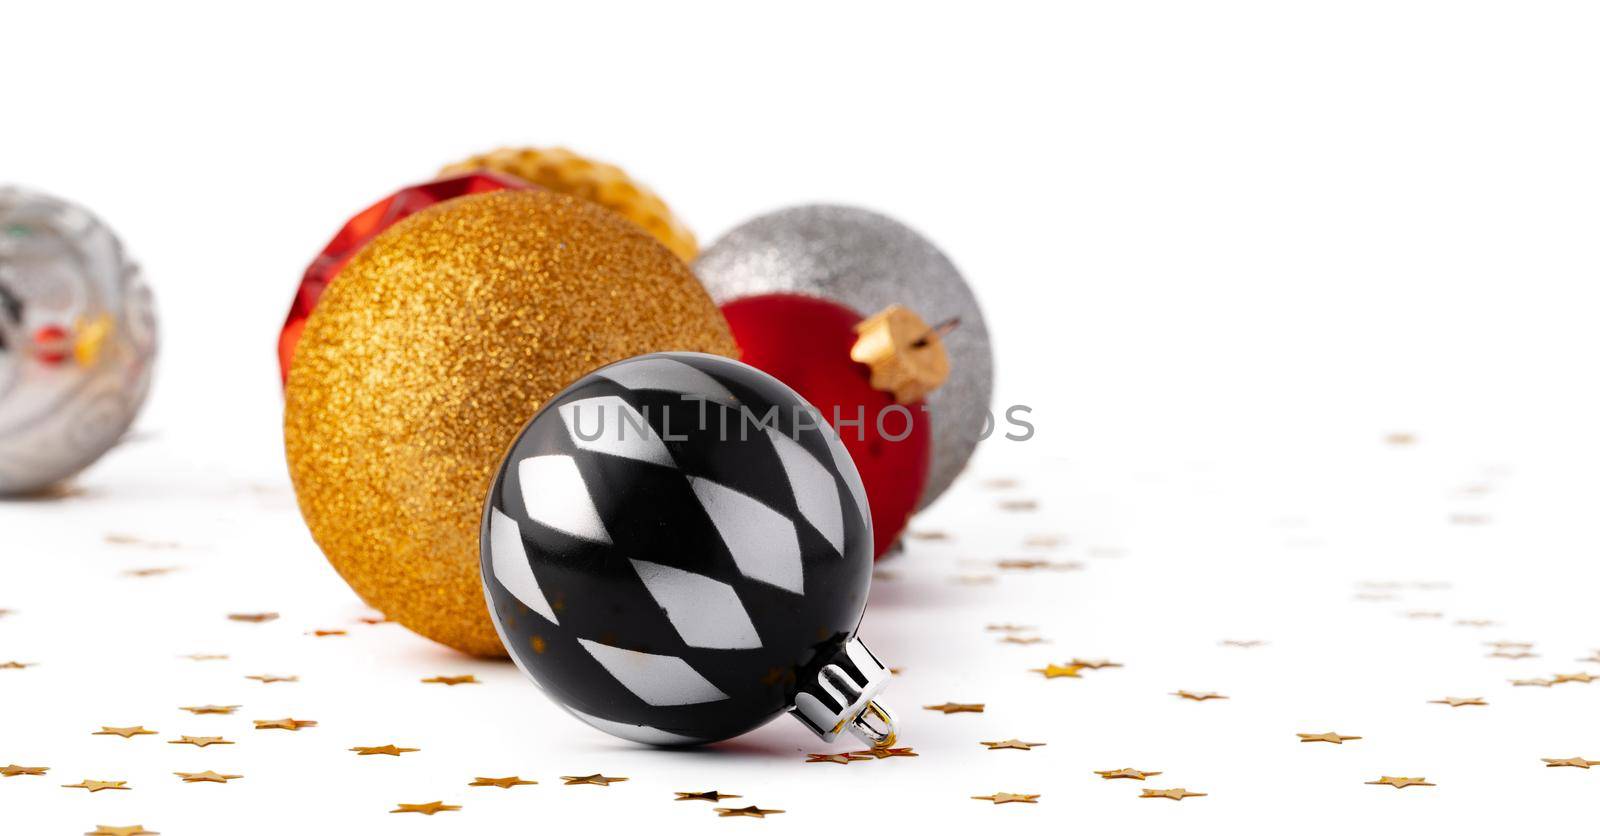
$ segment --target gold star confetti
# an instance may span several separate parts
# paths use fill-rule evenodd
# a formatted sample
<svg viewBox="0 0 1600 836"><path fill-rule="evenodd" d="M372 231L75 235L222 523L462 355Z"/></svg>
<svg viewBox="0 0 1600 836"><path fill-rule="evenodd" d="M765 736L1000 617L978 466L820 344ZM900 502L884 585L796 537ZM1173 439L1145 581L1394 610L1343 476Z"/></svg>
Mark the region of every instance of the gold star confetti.
<svg viewBox="0 0 1600 836"><path fill-rule="evenodd" d="M299 720L292 718L285 718L276 720L254 720L255 729L260 730L279 729L293 731L318 726L317 721L311 720Z"/></svg>
<svg viewBox="0 0 1600 836"><path fill-rule="evenodd" d="M1081 678L1080 672L1083 666L1073 665L1058 665L1051 663L1042 669L1028 669L1032 672L1041 673L1046 679L1063 678Z"/></svg>
<svg viewBox="0 0 1600 836"><path fill-rule="evenodd" d="M86 832L85 836L159 836L158 832L146 830L142 825L120 826L114 826L101 824L93 831Z"/></svg>
<svg viewBox="0 0 1600 836"><path fill-rule="evenodd" d="M952 582L963 585L985 585L994 583L996 579L994 575L970 574L963 574L951 578Z"/></svg>
<svg viewBox="0 0 1600 836"><path fill-rule="evenodd" d="M910 747L900 747L896 748L879 748L849 752L850 755L883 759L895 757L916 757L920 756Z"/></svg>
<svg viewBox="0 0 1600 836"><path fill-rule="evenodd" d="M734 794L722 794L715 790L702 792L675 792L676 797L675 801L692 800L700 800L712 802L716 802L728 798L738 798L742 796Z"/></svg>
<svg viewBox="0 0 1600 836"><path fill-rule="evenodd" d="M339 637L348 635L348 631L341 629L317 629L308 632L308 635L320 638L323 637Z"/></svg>
<svg viewBox="0 0 1600 836"><path fill-rule="evenodd" d="M247 675L245 678L258 681L264 684L269 684L283 682L295 683L299 681L299 677L295 675L262 674L260 675Z"/></svg>
<svg viewBox="0 0 1600 836"><path fill-rule="evenodd" d="M629 780L625 777L609 777L598 774L583 776L560 776L565 785L593 785L608 786L612 783Z"/></svg>
<svg viewBox="0 0 1600 836"><path fill-rule="evenodd" d="M1586 672L1571 674L1554 674L1552 680L1553 684L1560 684L1569 682L1588 683L1594 681L1597 677Z"/></svg>
<svg viewBox="0 0 1600 836"><path fill-rule="evenodd" d="M93 793L104 790L130 790L126 781L103 781L84 779L77 784L69 785L61 785L65 788L81 788Z"/></svg>
<svg viewBox="0 0 1600 836"><path fill-rule="evenodd" d="M1025 645L1030 645L1042 643L1048 643L1048 640L1041 637L1033 636L1024 636L1008 635L998 640L1002 643Z"/></svg>
<svg viewBox="0 0 1600 836"><path fill-rule="evenodd" d="M1199 702L1216 699L1228 699L1230 698L1215 692L1196 692L1185 690L1174 691L1169 694L1180 698Z"/></svg>
<svg viewBox="0 0 1600 836"><path fill-rule="evenodd" d="M1473 697L1467 698L1447 696L1441 699L1427 701L1431 704L1443 704L1448 705L1452 708L1466 706L1484 706L1489 705L1480 697Z"/></svg>
<svg viewBox="0 0 1600 836"><path fill-rule="evenodd" d="M1018 487L1021 483L1018 479L1010 477L996 477L988 479L981 483L984 488L995 490L1006 490Z"/></svg>
<svg viewBox="0 0 1600 836"><path fill-rule="evenodd" d="M1144 781L1147 777L1163 774L1159 771L1146 771L1130 768L1125 768L1116 770L1096 771L1096 774L1106 780L1121 779L1130 779Z"/></svg>
<svg viewBox="0 0 1600 836"><path fill-rule="evenodd" d="M1590 656L1576 659L1576 661L1588 663L1600 663L1600 649L1592 652Z"/></svg>
<svg viewBox="0 0 1600 836"><path fill-rule="evenodd" d="M1010 558L996 561L997 568L1004 570L1023 570L1046 569L1058 571L1067 571L1082 570L1083 564L1075 562L1056 562L1047 560Z"/></svg>
<svg viewBox="0 0 1600 836"><path fill-rule="evenodd" d="M1098 670L1106 668L1120 668L1124 666L1120 663L1104 659L1091 659L1073 658L1068 665L1093 670Z"/></svg>
<svg viewBox="0 0 1600 836"><path fill-rule="evenodd" d="M730 808L720 807L714 809L720 817L746 817L763 818L767 815L784 813L784 810L772 809L764 809L754 806L748 806L741 808Z"/></svg>
<svg viewBox="0 0 1600 836"><path fill-rule="evenodd" d="M204 748L210 745L233 745L233 741L227 740L221 737L197 737L185 735L176 740L170 740L168 744L193 745L200 748Z"/></svg>
<svg viewBox="0 0 1600 836"><path fill-rule="evenodd" d="M1502 658L1515 660L1529 658L1537 658L1538 654L1522 650L1496 650L1486 655L1487 658Z"/></svg>
<svg viewBox="0 0 1600 836"><path fill-rule="evenodd" d="M369 616L367 617L361 617L357 620L368 625L376 625L390 623L386 617L382 616Z"/></svg>
<svg viewBox="0 0 1600 836"><path fill-rule="evenodd" d="M1242 640L1227 639L1219 642L1219 646L1247 649L1253 648L1265 645L1265 641L1256 639Z"/></svg>
<svg viewBox="0 0 1600 836"><path fill-rule="evenodd" d="M122 573L124 576L137 578L152 577L158 576L178 571L180 567L156 567L138 568L126 570Z"/></svg>
<svg viewBox="0 0 1600 836"><path fill-rule="evenodd" d="M391 813L418 813L430 816L440 812L457 811L462 808L458 805L443 804L440 800L421 804L414 804L398 803L396 809L389 811Z"/></svg>
<svg viewBox="0 0 1600 836"><path fill-rule="evenodd" d="M13 660L12 661L0 662L0 670L10 669L11 670L18 670L37 665L34 663L26 663Z"/></svg>
<svg viewBox="0 0 1600 836"><path fill-rule="evenodd" d="M987 796L972 796L971 799L990 801L994 804L1017 803L1036 803L1041 794L1016 794L1004 792L998 792Z"/></svg>
<svg viewBox="0 0 1600 836"><path fill-rule="evenodd" d="M995 632L1025 632L1037 629L1031 626L1011 624L1009 623L1001 623L999 624L990 624L985 627L986 631Z"/></svg>
<svg viewBox="0 0 1600 836"><path fill-rule="evenodd" d="M1454 622L1457 626L1461 626L1479 628L1487 627L1496 625L1498 622L1487 619L1459 619Z"/></svg>
<svg viewBox="0 0 1600 836"><path fill-rule="evenodd" d="M1369 785L1386 785L1398 788L1404 788L1410 786L1435 786L1435 784L1430 783L1423 777L1415 777L1417 778L1405 777L1382 776L1379 780L1364 782Z"/></svg>
<svg viewBox="0 0 1600 836"><path fill-rule="evenodd" d="M25 775L42 776L48 771L49 767L34 767L22 766L15 764L10 764L5 766L0 766L0 777L13 777Z"/></svg>
<svg viewBox="0 0 1600 836"><path fill-rule="evenodd" d="M1001 510L1013 512L1029 512L1036 511L1040 504L1035 500L1029 499L1002 500L998 505Z"/></svg>
<svg viewBox="0 0 1600 836"><path fill-rule="evenodd" d="M225 654L214 654L196 653L187 655L180 657L196 661L202 661L225 660L230 657Z"/></svg>
<svg viewBox="0 0 1600 836"><path fill-rule="evenodd" d="M1180 801L1186 798L1195 797L1202 797L1209 794L1190 792L1185 788L1179 787L1168 789L1142 789L1139 798L1163 798Z"/></svg>
<svg viewBox="0 0 1600 836"><path fill-rule="evenodd" d="M521 785L531 785L539 783L535 781L522 780L518 775L499 778L476 777L468 786L481 787L486 787L490 786L502 788L510 788Z"/></svg>
<svg viewBox="0 0 1600 836"><path fill-rule="evenodd" d="M1296 733L1302 743L1323 742L1337 744L1341 744L1345 741L1363 739L1359 736L1355 736L1341 735L1334 732L1329 732L1320 734L1302 733Z"/></svg>
<svg viewBox="0 0 1600 836"><path fill-rule="evenodd" d="M806 756L806 763L830 763L846 765L854 761L866 761L872 758L851 753L825 754L811 753Z"/></svg>
<svg viewBox="0 0 1600 836"><path fill-rule="evenodd" d="M128 727L110 727L102 726L100 731L94 732L91 735L113 735L121 737L125 739L135 736L156 734L157 732L143 728L142 726Z"/></svg>
<svg viewBox="0 0 1600 836"><path fill-rule="evenodd" d="M984 703L969 704L951 703L947 702L939 705L927 705L923 706L924 709L942 712L947 715L957 713L983 713L985 707Z"/></svg>
<svg viewBox="0 0 1600 836"><path fill-rule="evenodd" d="M453 686L467 684L481 684L473 674L458 676L447 676L441 675L421 680L422 683L437 684L442 684L448 686Z"/></svg>
<svg viewBox="0 0 1600 836"><path fill-rule="evenodd" d="M209 704L207 705L182 707L179 709L197 715L218 714L225 715L232 714L240 705L213 705Z"/></svg>
<svg viewBox="0 0 1600 836"><path fill-rule="evenodd" d="M1514 686L1522 686L1549 687L1553 685L1554 681L1550 679L1536 678L1528 679L1515 679L1507 680Z"/></svg>
<svg viewBox="0 0 1600 836"><path fill-rule="evenodd" d="M260 613L238 613L228 614L227 618L232 621L248 623L263 623L272 621L278 619L280 614L273 612L262 612Z"/></svg>
<svg viewBox="0 0 1600 836"><path fill-rule="evenodd" d="M1437 619L1442 618L1444 614L1438 611L1412 610L1403 614L1405 617L1415 619Z"/></svg>
<svg viewBox="0 0 1600 836"><path fill-rule="evenodd" d="M243 775L225 774L220 774L210 770L196 773L175 772L174 774L180 777L183 783L197 783L201 782L226 783L231 780L243 778Z"/></svg>
<svg viewBox="0 0 1600 836"><path fill-rule="evenodd" d="M1482 644L1500 650L1530 650L1534 647L1534 643L1522 641L1487 641Z"/></svg>
<svg viewBox="0 0 1600 836"><path fill-rule="evenodd" d="M1385 443L1394 446L1409 446L1415 444L1417 440L1414 434L1402 432L1388 434L1384 439Z"/></svg>
<svg viewBox="0 0 1600 836"><path fill-rule="evenodd" d="M1485 514L1475 514L1455 513L1450 515L1449 520L1452 524L1463 525L1481 525L1486 524L1490 521L1490 517Z"/></svg>
<svg viewBox="0 0 1600 836"><path fill-rule="evenodd" d="M1600 765L1600 760L1589 760L1579 757L1562 759L1544 758L1540 759L1549 767L1572 767L1588 769L1592 766Z"/></svg>
<svg viewBox="0 0 1600 836"><path fill-rule="evenodd" d="M915 530L907 532L907 536L912 540L937 541L947 540L951 537L947 532L935 530Z"/></svg>
<svg viewBox="0 0 1600 836"><path fill-rule="evenodd" d="M404 753L416 752L421 750L415 748L397 747L392 744L388 744L381 746L360 746L352 747L349 751L356 752L358 756L381 755L399 756Z"/></svg>
<svg viewBox="0 0 1600 836"><path fill-rule="evenodd" d="M1026 537L1023 542L1024 547L1033 548L1054 548L1060 545L1065 539L1058 535L1042 534L1033 534Z"/></svg>
<svg viewBox="0 0 1600 836"><path fill-rule="evenodd" d="M1042 742L1025 742L1014 738L1001 741L981 741L980 745L986 746L990 750L1012 749L1021 750L1030 750L1034 747L1047 745Z"/></svg>
<svg viewBox="0 0 1600 836"><path fill-rule="evenodd" d="M0 608L0 619L13 614L16 612L13 610Z"/></svg>

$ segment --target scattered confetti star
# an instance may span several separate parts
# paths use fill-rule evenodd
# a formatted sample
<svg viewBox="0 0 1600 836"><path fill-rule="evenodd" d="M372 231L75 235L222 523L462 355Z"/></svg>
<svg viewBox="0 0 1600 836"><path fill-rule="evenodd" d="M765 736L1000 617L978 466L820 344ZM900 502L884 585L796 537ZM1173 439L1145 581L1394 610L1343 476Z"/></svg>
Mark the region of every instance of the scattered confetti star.
<svg viewBox="0 0 1600 836"><path fill-rule="evenodd" d="M1456 626L1461 626L1479 628L1487 627L1496 625L1498 622L1487 619L1460 619L1455 622Z"/></svg>
<svg viewBox="0 0 1600 836"><path fill-rule="evenodd" d="M972 796L971 799L990 801L994 804L1017 803L1037 803L1037 799L1041 797L1040 794L1016 794L1004 792L998 792L987 796Z"/></svg>
<svg viewBox="0 0 1600 836"><path fill-rule="evenodd" d="M414 804L398 803L396 809L389 811L391 813L418 813L430 816L440 812L457 811L462 808L458 805L443 804L440 800L421 804Z"/></svg>
<svg viewBox="0 0 1600 836"><path fill-rule="evenodd" d="M1375 781L1363 782L1369 785L1387 785L1399 788L1404 788L1410 786L1435 786L1435 784L1427 782L1424 777L1404 777L1382 776L1379 780Z"/></svg>
<svg viewBox="0 0 1600 836"><path fill-rule="evenodd" d="M1199 702L1215 699L1228 699L1230 698L1215 692L1195 692L1184 690L1175 691L1170 694L1181 698Z"/></svg>
<svg viewBox="0 0 1600 836"><path fill-rule="evenodd" d="M1056 535L1050 535L1036 534L1027 536L1023 542L1024 547L1037 548L1053 548L1060 545L1063 538Z"/></svg>
<svg viewBox="0 0 1600 836"><path fill-rule="evenodd" d="M1480 697L1465 698L1448 696L1441 699L1427 701L1431 704L1443 704L1448 705L1452 708L1466 706L1484 706L1489 705Z"/></svg>
<svg viewBox="0 0 1600 836"><path fill-rule="evenodd" d="M204 772L195 773L175 772L174 774L180 777L183 783L197 783L201 782L226 783L231 780L243 778L243 775L221 774L209 770Z"/></svg>
<svg viewBox="0 0 1600 836"><path fill-rule="evenodd" d="M1253 639L1247 640L1237 640L1230 639L1219 642L1220 646L1240 648L1247 649L1261 646L1266 644L1266 641Z"/></svg>
<svg viewBox="0 0 1600 836"><path fill-rule="evenodd" d="M325 637L338 637L348 635L348 631L341 629L316 629L307 634L318 638Z"/></svg>
<svg viewBox="0 0 1600 836"><path fill-rule="evenodd" d="M1106 668L1119 668L1124 666L1120 663L1104 659L1089 659L1073 658L1069 664L1072 666L1094 670L1098 670Z"/></svg>
<svg viewBox="0 0 1600 836"><path fill-rule="evenodd" d="M1319 734L1303 733L1296 733L1302 743L1321 742L1326 742L1336 744L1341 744L1345 741L1363 739L1359 736L1355 736L1341 735L1333 732Z"/></svg>
<svg viewBox="0 0 1600 836"><path fill-rule="evenodd" d="M1028 570L1050 567L1052 565L1051 561L1039 559L1028 559L1010 558L997 560L994 565L1001 569Z"/></svg>
<svg viewBox="0 0 1600 836"><path fill-rule="evenodd" d="M1536 678L1528 679L1515 679L1507 680L1514 686L1522 686L1549 687L1553 685L1554 681L1550 679Z"/></svg>
<svg viewBox="0 0 1600 836"><path fill-rule="evenodd" d="M422 683L437 684L442 684L448 686L453 686L467 684L481 684L473 674L458 676L445 676L441 675L421 680Z"/></svg>
<svg viewBox="0 0 1600 836"><path fill-rule="evenodd" d="M598 774L583 776L560 776L565 785L583 785L588 784L604 786L608 786L612 783L629 780L625 777L609 777Z"/></svg>
<svg viewBox="0 0 1600 836"><path fill-rule="evenodd" d="M700 800L712 802L717 802L723 799L730 798L737 798L742 796L734 794L722 794L715 790L702 792L675 792L676 801L691 800Z"/></svg>
<svg viewBox="0 0 1600 836"><path fill-rule="evenodd" d="M812 753L807 755L806 763L830 763L846 765L854 761L867 761L873 758L852 753L822 754Z"/></svg>
<svg viewBox="0 0 1600 836"><path fill-rule="evenodd" d="M1410 433L1398 432L1389 434L1385 438L1385 443L1394 446L1407 446L1415 444L1417 440L1415 435Z"/></svg>
<svg viewBox="0 0 1600 836"><path fill-rule="evenodd" d="M726 808L720 807L714 809L720 817L746 817L763 818L767 815L784 813L784 810L759 808L755 806L749 806L742 808Z"/></svg>
<svg viewBox="0 0 1600 836"><path fill-rule="evenodd" d="M210 745L233 745L233 741L227 740L221 737L207 737L181 736L176 740L167 741L171 744L184 744L193 745L200 748L204 748Z"/></svg>
<svg viewBox="0 0 1600 836"><path fill-rule="evenodd" d="M900 747L896 748L879 748L854 751L847 754L882 759L896 757L916 757L920 756L910 747Z"/></svg>
<svg viewBox="0 0 1600 836"><path fill-rule="evenodd" d="M1180 801L1190 797L1202 797L1209 794L1190 792L1185 788L1179 787L1168 789L1142 789L1139 798L1163 798Z"/></svg>
<svg viewBox="0 0 1600 836"><path fill-rule="evenodd" d="M1025 632L1034 630L1035 628L1031 626L1019 625L1007 623L1001 624L990 624L986 626L986 630L992 632Z"/></svg>
<svg viewBox="0 0 1600 836"><path fill-rule="evenodd" d="M390 623L386 617L380 616L369 616L367 617L362 617L358 619L360 622L369 625L376 625Z"/></svg>
<svg viewBox="0 0 1600 836"><path fill-rule="evenodd" d="M907 536L912 539L919 540L936 541L949 539L949 534L943 531L931 530L908 531Z"/></svg>
<svg viewBox="0 0 1600 836"><path fill-rule="evenodd" d="M149 567L147 568L139 568L127 570L122 573L124 576L140 578L158 576L178 571L180 567Z"/></svg>
<svg viewBox="0 0 1600 836"><path fill-rule="evenodd" d="M1130 779L1144 781L1147 777L1163 774L1159 771L1143 771L1131 768L1125 768L1116 770L1096 771L1096 774L1106 780L1119 779Z"/></svg>
<svg viewBox="0 0 1600 836"><path fill-rule="evenodd" d="M1534 643L1522 641L1487 641L1482 644L1500 650L1530 650L1534 647Z"/></svg>
<svg viewBox="0 0 1600 836"><path fill-rule="evenodd" d="M69 785L61 785L65 788L81 788L93 793L104 790L130 790L126 781L103 781L84 779L77 784Z"/></svg>
<svg viewBox="0 0 1600 836"><path fill-rule="evenodd" d="M114 735L119 736L125 739L135 736L156 734L156 731L146 729L141 726L129 727L110 727L102 726L100 731L94 732L91 735Z"/></svg>
<svg viewBox="0 0 1600 836"><path fill-rule="evenodd" d="M193 653L179 658L185 658L196 661L204 661L225 660L230 657L225 654L217 654Z"/></svg>
<svg viewBox="0 0 1600 836"><path fill-rule="evenodd" d="M240 705L213 705L209 704L207 705L182 707L179 709L197 715L218 714L225 715L232 714Z"/></svg>
<svg viewBox="0 0 1600 836"><path fill-rule="evenodd" d="M13 777L25 775L42 776L48 771L49 767L34 767L22 766L15 764L10 764L5 766L0 766L0 777Z"/></svg>
<svg viewBox="0 0 1600 836"><path fill-rule="evenodd" d="M267 684L282 682L298 682L300 678L296 675L287 675L264 674L260 675L247 675L245 678L261 682Z"/></svg>
<svg viewBox="0 0 1600 836"><path fill-rule="evenodd" d="M97 825L94 831L87 832L84 836L159 836L158 832L145 830L142 825L120 826L102 825Z"/></svg>
<svg viewBox="0 0 1600 836"><path fill-rule="evenodd" d="M1040 673L1047 679L1051 679L1064 677L1069 678L1081 678L1080 672L1083 666L1073 665L1058 665L1051 663L1042 669L1030 669L1030 672Z"/></svg>
<svg viewBox="0 0 1600 836"><path fill-rule="evenodd" d="M1039 504L1036 500L1026 499L1019 499L1017 500L1008 500L1000 502L997 506L1002 510L1016 512L1030 512L1038 509Z"/></svg>
<svg viewBox="0 0 1600 836"><path fill-rule="evenodd" d="M1549 767L1575 767L1584 769L1588 769L1592 766L1600 765L1600 760L1589 760L1579 757L1560 759L1544 758L1540 759Z"/></svg>
<svg viewBox="0 0 1600 836"><path fill-rule="evenodd" d="M1537 658L1538 654L1533 653L1523 650L1496 650L1486 655L1487 658L1502 658L1515 660L1529 658Z"/></svg>
<svg viewBox="0 0 1600 836"><path fill-rule="evenodd" d="M1600 663L1600 650L1598 650L1593 652L1590 656L1576 659L1576 661L1588 663Z"/></svg>
<svg viewBox="0 0 1600 836"><path fill-rule="evenodd" d="M1012 749L1023 750L1030 750L1034 747L1047 745L1042 742L1025 742L1014 738L1001 741L981 741L980 745L986 746L990 750Z"/></svg>
<svg viewBox="0 0 1600 836"><path fill-rule="evenodd" d="M254 720L255 729L260 730L279 729L293 731L297 731L303 728L314 727L318 725L317 721L311 720L299 720L292 718L286 718L275 720Z"/></svg>
<svg viewBox="0 0 1600 836"><path fill-rule="evenodd" d="M952 577L952 582L965 585L981 585L994 583L996 579L994 575L966 574Z"/></svg>
<svg viewBox="0 0 1600 836"><path fill-rule="evenodd" d="M1586 672L1571 674L1555 674L1552 680L1553 684L1560 684L1569 682L1588 683L1594 681L1597 677Z"/></svg>
<svg viewBox="0 0 1600 836"><path fill-rule="evenodd" d="M0 662L0 670L18 670L37 665L34 663L27 663L14 661Z"/></svg>
<svg viewBox="0 0 1600 836"><path fill-rule="evenodd" d="M1415 610L1404 613L1404 617L1415 619L1437 619L1442 618L1444 614L1438 611L1432 611Z"/></svg>
<svg viewBox="0 0 1600 836"><path fill-rule="evenodd" d="M955 713L983 713L985 706L983 703L971 704L966 704L950 703L949 702L939 705L929 705L923 706L924 709L929 710L939 711L947 715Z"/></svg>
<svg viewBox="0 0 1600 836"><path fill-rule="evenodd" d="M511 788L516 786L537 784L537 781L524 780L517 776L498 778L476 777L468 786Z"/></svg>
<svg viewBox="0 0 1600 836"><path fill-rule="evenodd" d="M1008 635L999 640L1001 643L1005 643L1023 645L1029 645L1041 643L1048 643L1048 640L1041 637L1033 636L1024 636Z"/></svg>
<svg viewBox="0 0 1600 836"><path fill-rule="evenodd" d="M352 747L349 751L356 752L358 756L379 755L388 755L397 757L404 753L416 752L421 750L415 748L397 747L391 744L373 747L361 746Z"/></svg>
<svg viewBox="0 0 1600 836"><path fill-rule="evenodd" d="M249 623L263 623L275 620L279 618L279 614L274 612L262 612L260 613L238 613L228 614L227 618L233 621Z"/></svg>

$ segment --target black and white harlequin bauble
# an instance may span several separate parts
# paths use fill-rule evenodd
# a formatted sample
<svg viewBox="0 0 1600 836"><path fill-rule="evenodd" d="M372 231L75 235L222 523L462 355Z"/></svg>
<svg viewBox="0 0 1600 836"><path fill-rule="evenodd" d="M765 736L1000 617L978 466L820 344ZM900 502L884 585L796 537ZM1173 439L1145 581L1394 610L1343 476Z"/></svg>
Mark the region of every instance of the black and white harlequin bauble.
<svg viewBox="0 0 1600 836"><path fill-rule="evenodd" d="M812 407L779 380L736 361L702 354L666 353L634 357L589 374L546 403L517 438L490 489L481 538L482 569L493 619L511 656L550 697L586 723L622 738L671 746L720 740L754 729L787 708L828 740L862 711L888 674L854 637L868 597L873 541L863 487L848 453Z"/></svg>

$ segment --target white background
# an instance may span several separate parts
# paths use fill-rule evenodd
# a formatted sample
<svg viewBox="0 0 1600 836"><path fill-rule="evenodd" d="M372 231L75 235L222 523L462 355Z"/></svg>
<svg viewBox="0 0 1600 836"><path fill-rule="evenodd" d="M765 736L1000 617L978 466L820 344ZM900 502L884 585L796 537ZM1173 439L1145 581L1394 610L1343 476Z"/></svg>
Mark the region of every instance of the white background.
<svg viewBox="0 0 1600 836"><path fill-rule="evenodd" d="M85 202L119 230L156 285L164 349L141 437L88 475L77 503L0 507L0 530L22 534L2 547L0 658L38 656L42 666L0 679L0 761L52 763L50 777L0 779L0 830L47 833L138 821L164 833L276 832L296 826L485 833L493 826L704 825L705 819L657 802L662 792L759 782L742 800L792 811L755 827L819 829L856 821L1197 828L1505 823L1591 816L1595 774L1540 768L1539 756L1600 755L1593 719L1600 685L1505 691L1503 676L1559 671L1600 641L1594 586L1596 301L1600 216L1600 10L1586 3L1381 3L870 4L601 4L291 5L15 4L3 12L0 178ZM322 645L300 634L362 612L299 527L282 462L275 337L304 264L353 211L457 158L504 144L561 144L622 165L664 195L706 242L753 213L809 200L857 203L896 215L939 241L975 284L997 346L999 403L1034 407L1035 440L986 444L978 476L1020 476L1044 518L1019 526L972 477L919 524L957 535L949 544L918 544L876 591L865 634L908 673L897 683L921 758L843 767L794 765L802 733L774 726L720 753L666 754L615 747L557 715L508 668L462 661L390 627ZM157 739L87 737L98 724L205 729L244 719L174 717L178 698L321 719L319 730L188 754ZM967 588L948 579L1016 551L1032 526L1068 535L1067 559L1115 546L1126 556L1081 572ZM1060 655L1127 655L1127 669L1048 685L1083 696L1055 703L1019 670ZM1205 799L1138 802L1085 769L1160 768ZM171 656L210 645L233 652L226 695ZM1452 581L1448 592L1404 591L1402 602L1352 602L1360 579ZM1038 623L1056 643L1028 649L993 646L986 620ZM537 777L542 783L486 799L457 785L460 771ZM943 718L915 704L1010 695L1009 714ZM236 674L299 671L304 697L273 690L270 711ZM420 741L425 751L390 763L346 762L347 745ZM1480 638L1540 640L1540 661L1481 660ZM1309 759L1291 735L1324 727L1369 738ZM132 793L57 790L95 770L143 775ZM479 670L485 696L432 692L417 677ZM1002 789L1046 793L1038 808L985 808L964 796ZM387 817L383 805L440 798L468 805L460 814ZM604 769L635 781L607 789L553 787L555 775ZM247 772L229 787L171 785L170 768ZM1049 740L1038 753L965 751L989 734ZM1496 692L1499 705L1452 710L1422 702L1460 689ZM183 544L170 555L107 548L108 531ZM234 609L281 609L286 618L255 631L219 620ZM1359 782L1392 773L1429 775L1440 787L1396 791ZM1178 687L1242 692L1228 703L1170 704ZM179 564L187 571L132 587L117 568ZM1516 626L1512 636L1450 625L1481 614ZM1415 605L1449 612L1439 625L1390 617ZM1271 638L1247 657L1214 645L1221 638ZM1450 513L1489 513L1489 525L1449 525ZM1418 433L1413 449L1379 443L1398 429Z"/></svg>

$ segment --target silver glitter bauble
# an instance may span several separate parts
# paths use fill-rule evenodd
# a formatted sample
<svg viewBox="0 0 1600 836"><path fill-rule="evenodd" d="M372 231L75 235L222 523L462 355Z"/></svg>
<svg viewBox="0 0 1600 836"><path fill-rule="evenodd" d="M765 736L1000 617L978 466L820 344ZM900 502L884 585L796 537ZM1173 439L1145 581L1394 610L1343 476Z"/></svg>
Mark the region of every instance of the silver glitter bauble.
<svg viewBox="0 0 1600 836"><path fill-rule="evenodd" d="M115 235L94 216L79 206L48 196L16 188L0 187L0 494L32 493L51 486L87 467L118 442L132 422L147 394L157 342L152 297Z"/></svg>
<svg viewBox="0 0 1600 836"><path fill-rule="evenodd" d="M952 366L950 378L927 398L933 433L930 473L918 507L925 507L942 494L964 468L988 422L993 380L992 344L980 309L968 285L953 264L932 242L898 221L864 209L832 205L810 205L788 208L757 217L729 231L704 251L693 267L718 305L741 298L776 293L794 293L831 300L867 317L892 304L905 305L930 324L958 318L960 325L942 338Z"/></svg>

